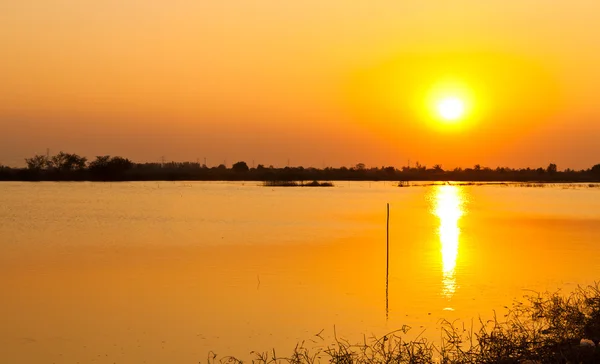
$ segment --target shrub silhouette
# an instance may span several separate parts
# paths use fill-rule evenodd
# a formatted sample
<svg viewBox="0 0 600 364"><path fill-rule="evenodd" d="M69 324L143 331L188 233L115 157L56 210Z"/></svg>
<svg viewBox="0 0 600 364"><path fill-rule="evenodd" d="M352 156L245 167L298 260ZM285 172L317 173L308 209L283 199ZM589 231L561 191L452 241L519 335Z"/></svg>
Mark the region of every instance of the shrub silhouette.
<svg viewBox="0 0 600 364"><path fill-rule="evenodd" d="M245 161L240 161L232 165L232 170L239 173L248 172L249 170L249 168Z"/></svg>

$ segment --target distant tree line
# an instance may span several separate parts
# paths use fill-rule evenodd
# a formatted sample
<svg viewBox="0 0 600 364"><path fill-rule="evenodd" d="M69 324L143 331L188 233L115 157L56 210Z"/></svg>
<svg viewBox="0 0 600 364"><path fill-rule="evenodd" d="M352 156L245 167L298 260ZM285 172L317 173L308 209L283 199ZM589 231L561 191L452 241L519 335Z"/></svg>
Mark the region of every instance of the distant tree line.
<svg viewBox="0 0 600 364"><path fill-rule="evenodd" d="M368 168L361 162L352 167L328 168L320 169L316 168L292 167L277 168L260 164L252 169L243 161L236 162L229 168L222 164L213 168L199 163L185 162L151 163L135 163L128 159L118 156L98 156L89 163L87 158L74 154L61 152L54 156L38 155L26 159L27 168L12 168L0 165L0 180L7 181L143 181L166 180L190 180L309 181L319 180L323 181L356 180L383 181L503 181L578 182L600 182L600 163L588 169L578 171L570 169L559 171L556 164L551 163L545 168L526 168L516 169L505 167L489 168L477 164L471 168L457 168L445 171L438 163L430 168L420 164L398 168L391 166L385 166Z"/></svg>

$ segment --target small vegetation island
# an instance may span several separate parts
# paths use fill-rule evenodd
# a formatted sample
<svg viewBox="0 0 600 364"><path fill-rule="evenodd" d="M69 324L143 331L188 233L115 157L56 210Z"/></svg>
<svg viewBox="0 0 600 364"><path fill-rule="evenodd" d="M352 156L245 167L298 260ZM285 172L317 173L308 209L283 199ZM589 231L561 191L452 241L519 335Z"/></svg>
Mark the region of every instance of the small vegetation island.
<svg viewBox="0 0 600 364"><path fill-rule="evenodd" d="M273 187L316 186L332 186L332 183L319 181L406 181L482 181L547 182L600 182L600 163L584 170L558 170L557 165L552 163L545 168L527 168L515 169L504 167L490 168L477 165L471 168L457 168L445 171L439 163L430 168L417 162L414 166L398 168L389 166L367 168L362 162L352 167L326 168L285 167L281 168L259 164L254 168L249 167L245 161L239 161L228 168L223 164L212 167L192 162L136 163L126 158L115 156L99 156L90 161L85 157L69 153L61 152L53 156L47 155L36 155L25 160L27 168L13 168L0 165L0 181L155 181L159 180L218 181L263 181L265 186Z"/></svg>

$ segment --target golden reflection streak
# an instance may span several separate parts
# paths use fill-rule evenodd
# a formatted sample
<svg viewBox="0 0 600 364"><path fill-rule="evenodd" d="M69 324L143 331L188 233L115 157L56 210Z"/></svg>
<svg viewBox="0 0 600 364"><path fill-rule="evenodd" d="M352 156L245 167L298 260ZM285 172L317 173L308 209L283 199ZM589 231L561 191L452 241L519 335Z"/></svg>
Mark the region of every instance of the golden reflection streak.
<svg viewBox="0 0 600 364"><path fill-rule="evenodd" d="M443 278L443 287L442 294L448 298L452 297L456 290L456 284L455 271L457 258L459 250L459 245L460 229L457 223L464 213L464 196L460 187L447 185L437 186L434 193L435 206L433 212L440 220L438 231L441 247Z"/></svg>

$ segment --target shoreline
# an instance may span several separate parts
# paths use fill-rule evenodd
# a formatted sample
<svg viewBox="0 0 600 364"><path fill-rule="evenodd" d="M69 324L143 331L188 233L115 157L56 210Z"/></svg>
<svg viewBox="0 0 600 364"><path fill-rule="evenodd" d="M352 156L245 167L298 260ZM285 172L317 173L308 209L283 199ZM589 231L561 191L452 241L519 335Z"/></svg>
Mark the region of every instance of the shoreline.
<svg viewBox="0 0 600 364"><path fill-rule="evenodd" d="M571 184L576 185L586 184L595 185L592 187L600 187L600 179L564 180L519 180L515 179L497 180L489 180L467 179L463 180L453 179L409 179L405 180L391 179L311 179L277 180L251 179L181 179L177 178L169 179L162 178L126 179L60 178L47 178L43 179L0 179L0 183L5 182L28 182L32 183L49 182L87 182L108 183L121 182L125 183L130 182L234 182L247 183L254 182L264 184L265 187L308 187L315 181L320 183L339 182L388 182L397 183L399 187L421 187L425 185L483 186L501 186L522 185L522 187L538 187L534 185L567 185ZM273 182L282 183L281 185L273 184Z"/></svg>

